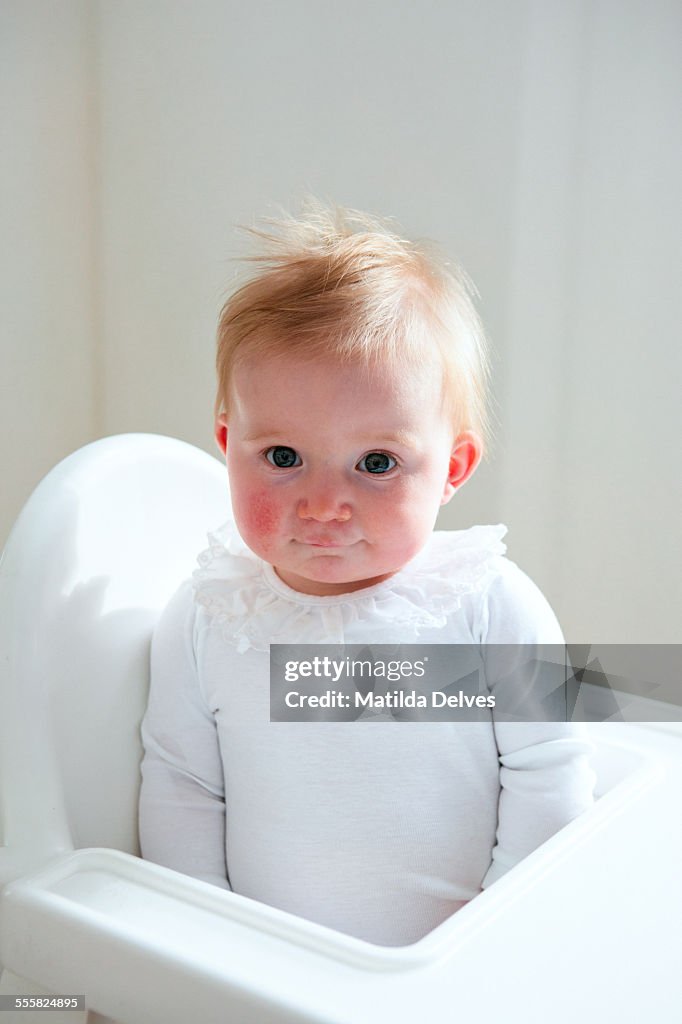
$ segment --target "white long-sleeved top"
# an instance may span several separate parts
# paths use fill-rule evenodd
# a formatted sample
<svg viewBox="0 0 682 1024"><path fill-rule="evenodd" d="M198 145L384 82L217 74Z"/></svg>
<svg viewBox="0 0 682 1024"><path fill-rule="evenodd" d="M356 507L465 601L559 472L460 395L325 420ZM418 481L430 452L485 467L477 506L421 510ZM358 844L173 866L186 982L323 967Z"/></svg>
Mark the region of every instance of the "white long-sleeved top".
<svg viewBox="0 0 682 1024"><path fill-rule="evenodd" d="M140 802L140 838L143 857L338 930L385 946L416 942L592 804L595 777L589 762L591 746L580 725L560 722L442 722L270 722L269 643L375 643L562 644L564 638L550 605L529 578L504 555L504 526L476 527L463 531L434 533L425 549L398 574L370 588L332 597L307 596L291 589L244 545L232 523L211 535L193 578L182 585L161 617L153 638L150 697L142 728L144 748Z"/></svg>

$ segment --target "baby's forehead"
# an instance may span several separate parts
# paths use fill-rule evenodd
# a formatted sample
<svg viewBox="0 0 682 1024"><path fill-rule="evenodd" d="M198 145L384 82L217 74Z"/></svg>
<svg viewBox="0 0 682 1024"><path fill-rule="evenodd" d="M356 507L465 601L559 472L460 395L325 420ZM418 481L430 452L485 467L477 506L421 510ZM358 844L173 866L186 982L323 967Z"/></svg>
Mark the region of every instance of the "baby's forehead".
<svg viewBox="0 0 682 1024"><path fill-rule="evenodd" d="M243 359L235 367L232 380L233 398L251 402L275 402L279 405L294 403L314 404L316 399L335 405L340 401L355 402L363 396L366 402L399 407L412 406L416 400L427 404L444 396L444 371L439 361L426 359L417 364L400 362L396 360L343 360L331 357L302 357L295 353L285 352L257 354Z"/></svg>
<svg viewBox="0 0 682 1024"><path fill-rule="evenodd" d="M243 361L234 374L231 405L233 416L244 436L251 440L262 440L269 435L286 434L294 438L313 432L330 439L351 436L392 438L406 444L418 434L421 438L440 429L445 415L441 375L427 364L414 368L411 373L389 363L368 365L350 361L297 359L285 353L273 358L254 358Z"/></svg>
<svg viewBox="0 0 682 1024"><path fill-rule="evenodd" d="M251 349L244 347L235 357L232 376L238 384L258 377L275 376L295 376L315 380L353 381L364 386L388 382L397 392L405 386L440 385L445 377L445 364L441 353L435 348L430 351L420 351L418 356L398 351L361 351L352 355L337 352L332 348L312 345L308 348L289 343L285 340L266 349L259 347Z"/></svg>

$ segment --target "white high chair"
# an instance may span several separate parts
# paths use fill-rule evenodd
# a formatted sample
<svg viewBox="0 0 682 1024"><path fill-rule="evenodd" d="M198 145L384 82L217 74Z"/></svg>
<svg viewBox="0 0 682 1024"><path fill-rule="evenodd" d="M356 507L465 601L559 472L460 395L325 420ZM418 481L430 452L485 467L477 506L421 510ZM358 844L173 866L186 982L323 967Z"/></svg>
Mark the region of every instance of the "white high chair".
<svg viewBox="0 0 682 1024"><path fill-rule="evenodd" d="M471 1020L540 1021L655 1020L660 1024L676 1020L679 917L667 919L668 909L679 896L682 835L677 808L682 777L682 738L673 730L605 724L595 730L598 803L419 943L403 948L379 948L139 859L136 823L140 757L139 724L146 704L148 643L157 615L179 583L190 574L209 530L229 516L226 469L217 460L181 442L153 435L122 435L93 443L63 461L39 485L16 523L0 564L0 892L0 993L84 994L87 1013L3 1013L0 1024L108 1020L129 1024L316 1022L331 1024ZM627 967L632 961L648 972L645 985Z"/></svg>

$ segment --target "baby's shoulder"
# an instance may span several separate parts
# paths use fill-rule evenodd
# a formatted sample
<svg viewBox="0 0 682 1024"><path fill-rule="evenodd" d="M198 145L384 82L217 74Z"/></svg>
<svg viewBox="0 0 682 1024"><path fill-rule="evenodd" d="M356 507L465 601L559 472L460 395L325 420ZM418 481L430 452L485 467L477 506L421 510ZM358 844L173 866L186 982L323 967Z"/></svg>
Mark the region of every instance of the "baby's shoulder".
<svg viewBox="0 0 682 1024"><path fill-rule="evenodd" d="M477 580L477 585L471 587L466 599L475 633L480 642L509 644L534 643L554 644L563 642L563 635L555 613L546 596L530 576L506 555L506 546L500 540L506 533L506 527L476 527L460 533L471 535L466 544L463 538L452 537L438 540L444 555L443 564L447 564L449 554L451 567L457 579L463 550L468 552L466 559Z"/></svg>
<svg viewBox="0 0 682 1024"><path fill-rule="evenodd" d="M194 619L201 608L211 611L222 611L226 593L240 591L245 582L252 582L260 577L258 560L253 556L239 536L234 521L230 520L218 528L207 532L205 546L197 552L196 565L189 576L182 581L168 603L167 610L173 610L176 616L183 616L187 619Z"/></svg>
<svg viewBox="0 0 682 1024"><path fill-rule="evenodd" d="M463 531L435 531L428 548L429 567L434 570L433 587L459 598L451 606L453 611L460 609L464 612L472 634L478 642L499 643L561 643L563 638L557 619L546 597L530 577L513 561L506 556L506 546L501 539L508 533L506 527L500 524L493 526L475 526Z"/></svg>

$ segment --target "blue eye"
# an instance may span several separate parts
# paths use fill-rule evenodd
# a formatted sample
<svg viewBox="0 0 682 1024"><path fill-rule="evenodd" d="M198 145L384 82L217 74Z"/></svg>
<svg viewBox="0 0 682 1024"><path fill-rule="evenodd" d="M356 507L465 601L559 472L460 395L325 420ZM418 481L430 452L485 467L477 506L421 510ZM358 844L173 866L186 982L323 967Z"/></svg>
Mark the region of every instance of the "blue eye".
<svg viewBox="0 0 682 1024"><path fill-rule="evenodd" d="M295 450L286 446L273 446L264 453L266 458L269 463L277 468L290 468L294 466L301 465L301 461Z"/></svg>
<svg viewBox="0 0 682 1024"><path fill-rule="evenodd" d="M364 456L357 465L357 468L373 474L385 474L394 468L397 464L396 460L391 456L383 452L372 452Z"/></svg>

